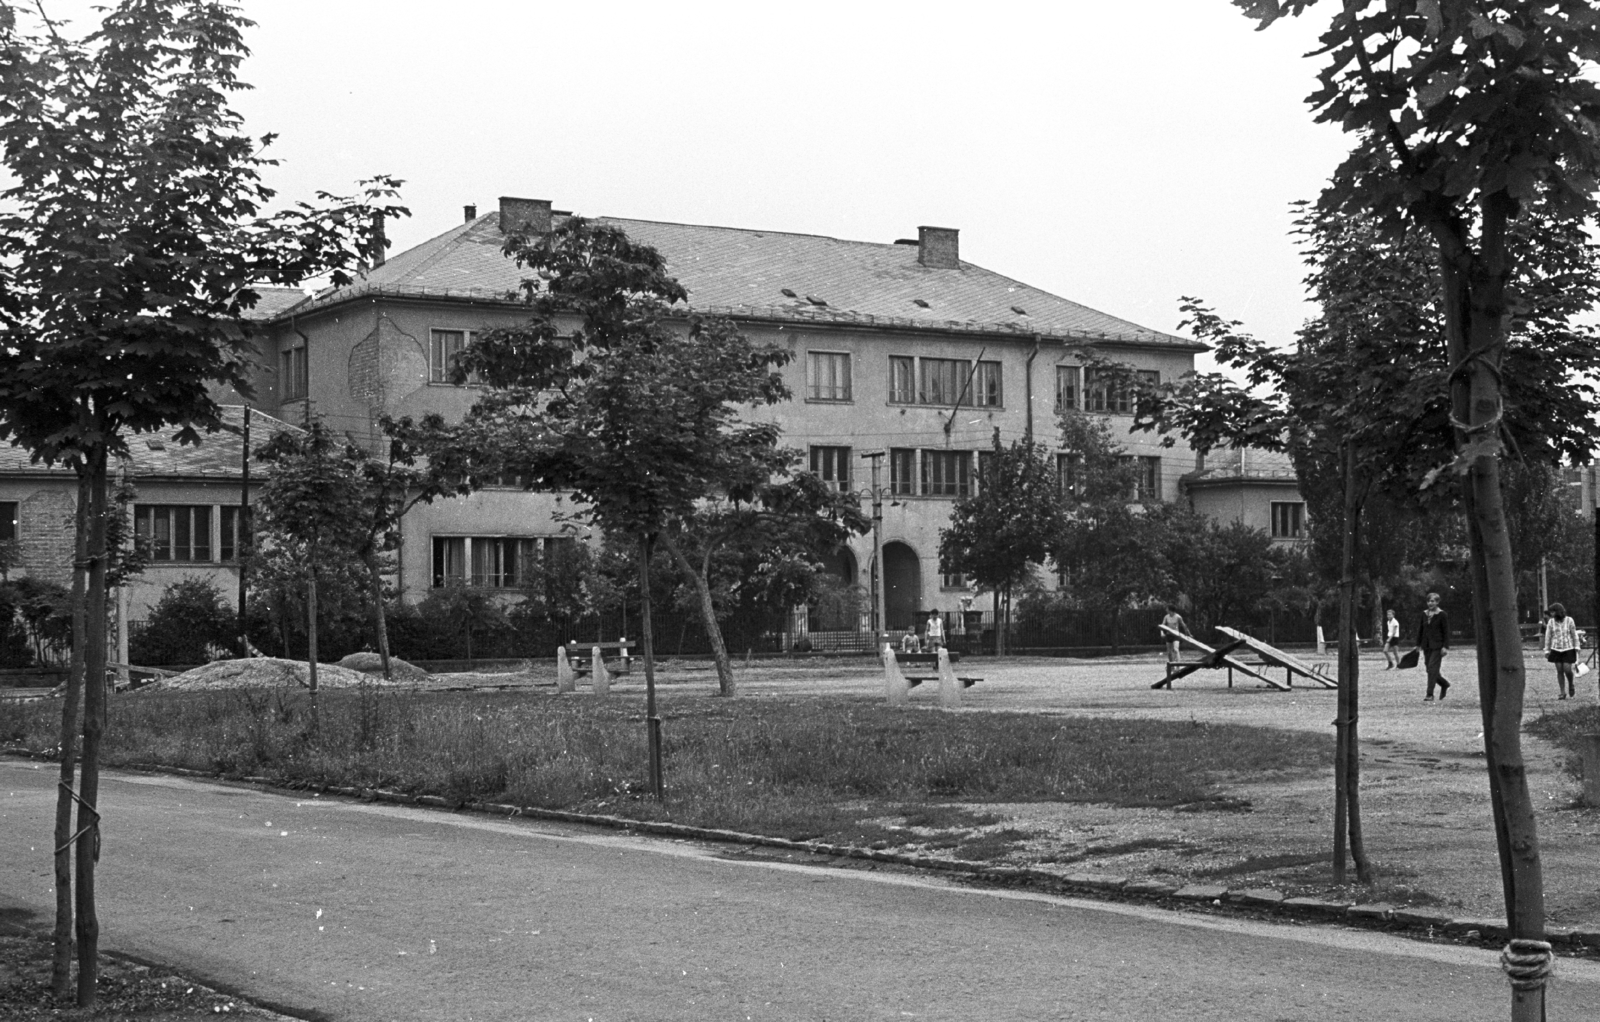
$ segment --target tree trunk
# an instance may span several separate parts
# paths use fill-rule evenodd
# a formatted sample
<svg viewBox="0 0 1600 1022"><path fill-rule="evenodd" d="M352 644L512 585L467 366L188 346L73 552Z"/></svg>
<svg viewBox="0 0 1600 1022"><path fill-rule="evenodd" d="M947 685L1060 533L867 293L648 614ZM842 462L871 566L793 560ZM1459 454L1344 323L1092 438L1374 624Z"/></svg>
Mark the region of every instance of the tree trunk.
<svg viewBox="0 0 1600 1022"><path fill-rule="evenodd" d="M308 578L307 589L308 659L308 684L312 729L315 734L320 731L320 719L318 703L318 631L317 572L313 561Z"/></svg>
<svg viewBox="0 0 1600 1022"><path fill-rule="evenodd" d="M77 507L75 514L75 554L71 600L72 644L69 674L63 699L60 739L60 764L56 814L54 868L56 896L52 990L57 999L65 1000L72 990L71 965L73 958L73 896L71 843L80 709L84 687L85 655L87 648L87 617L86 604L91 487L86 465L78 473Z"/></svg>
<svg viewBox="0 0 1600 1022"><path fill-rule="evenodd" d="M736 693L736 686L731 667L731 663L716 615L708 581L710 552L706 553L698 570L690 562L668 532L659 533L659 539L682 570L693 580L703 624L711 644L718 676L719 695L732 698Z"/></svg>
<svg viewBox="0 0 1600 1022"><path fill-rule="evenodd" d="M383 675L386 680L392 679L388 636L386 622L386 613L383 596L380 563L376 554L369 552L366 558L370 580L375 620L376 637Z"/></svg>
<svg viewBox="0 0 1600 1022"><path fill-rule="evenodd" d="M1520 744L1525 678L1516 604L1515 573L1505 520L1497 454L1481 445L1498 439L1503 402L1499 374L1505 335L1505 229L1512 201L1501 192L1484 199L1479 255L1475 259L1466 245L1466 227L1457 222L1435 231L1440 240L1449 357L1454 367L1451 396L1458 454L1469 459L1462 490L1470 540L1479 687L1490 791L1510 936L1514 939L1543 940L1544 932L1542 869L1536 824ZM1513 1022L1532 1022L1545 1018L1543 987L1513 991Z"/></svg>
<svg viewBox="0 0 1600 1022"><path fill-rule="evenodd" d="M89 554L85 598L84 698L82 760L79 789L78 838L75 851L77 881L75 895L78 970L77 983L77 1006L94 1006L97 992L99 927L96 908L95 871L101 844L98 809L99 755L106 713L107 623L106 559L107 457L104 447L98 447L89 454L90 492L88 547Z"/></svg>
<svg viewBox="0 0 1600 1022"><path fill-rule="evenodd" d="M1362 504L1356 477L1354 449L1347 443L1342 453L1342 472L1344 485L1342 562L1340 587L1339 676L1335 778L1335 803L1333 876L1335 883L1342 884L1346 881L1346 841L1357 868L1357 878L1364 883L1370 881L1370 866L1364 851L1359 806L1359 750L1358 735L1359 653L1356 630L1355 569Z"/></svg>
<svg viewBox="0 0 1600 1022"><path fill-rule="evenodd" d="M653 621L649 568L652 551L652 535L647 532L640 534L641 641L645 667L647 707L647 731L650 783L653 795L659 801L664 800L664 780L662 773L661 723L657 713L654 671ZM593 669L599 670L600 666L596 664Z"/></svg>

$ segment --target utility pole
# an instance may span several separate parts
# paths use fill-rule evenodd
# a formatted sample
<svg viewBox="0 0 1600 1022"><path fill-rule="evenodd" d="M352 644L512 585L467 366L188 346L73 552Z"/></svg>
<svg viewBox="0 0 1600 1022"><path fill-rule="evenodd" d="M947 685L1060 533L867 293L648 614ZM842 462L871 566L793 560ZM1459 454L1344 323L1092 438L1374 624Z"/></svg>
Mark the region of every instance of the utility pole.
<svg viewBox="0 0 1600 1022"><path fill-rule="evenodd" d="M872 599L872 627L876 654L880 655L886 642L885 586L882 569L882 492L880 484L880 474L881 460L886 452L876 451L861 455L871 462L871 477L873 548L871 577Z"/></svg>
<svg viewBox="0 0 1600 1022"><path fill-rule="evenodd" d="M243 414L242 439L241 483L239 511L235 523L234 549L238 568L238 593L237 610L240 658L246 659L250 656L247 632L246 599L247 586L249 487L251 406L246 403Z"/></svg>

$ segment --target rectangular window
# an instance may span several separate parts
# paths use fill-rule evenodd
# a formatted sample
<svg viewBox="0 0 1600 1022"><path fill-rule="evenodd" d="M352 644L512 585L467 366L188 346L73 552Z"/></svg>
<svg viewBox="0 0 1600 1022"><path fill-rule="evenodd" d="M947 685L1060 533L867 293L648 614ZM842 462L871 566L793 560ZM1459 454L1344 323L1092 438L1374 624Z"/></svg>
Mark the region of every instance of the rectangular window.
<svg viewBox="0 0 1600 1022"><path fill-rule="evenodd" d="M1082 456L1074 453L1057 453L1056 464L1059 492L1063 495L1081 495L1081 470Z"/></svg>
<svg viewBox="0 0 1600 1022"><path fill-rule="evenodd" d="M1077 409L1080 404L1080 385L1081 369L1077 366L1057 365L1056 370L1056 411Z"/></svg>
<svg viewBox="0 0 1600 1022"><path fill-rule="evenodd" d="M225 505L220 508L219 549L219 561L230 562L237 560L241 548L249 549L249 536L248 529L249 513L247 509L241 515L241 508L234 505ZM241 530L241 522L246 523L245 528Z"/></svg>
<svg viewBox="0 0 1600 1022"><path fill-rule="evenodd" d="M430 382L447 384L452 382L455 359L465 347L471 344L474 335L471 331L434 329L430 333ZM468 382L475 382L476 376L468 376Z"/></svg>
<svg viewBox="0 0 1600 1022"><path fill-rule="evenodd" d="M890 490L892 495L911 495L915 493L915 451L910 449L891 449L889 453L890 469Z"/></svg>
<svg viewBox="0 0 1600 1022"><path fill-rule="evenodd" d="M974 488L975 492L984 492L986 488L994 485L992 475L996 468L995 453L991 450L979 450L977 454L977 468Z"/></svg>
<svg viewBox="0 0 1600 1022"><path fill-rule="evenodd" d="M846 353L813 351L808 353L809 398L816 401L852 401L850 354Z"/></svg>
<svg viewBox="0 0 1600 1022"><path fill-rule="evenodd" d="M137 505L135 509L135 540L147 549L153 562L212 562L212 507L208 505Z"/></svg>
<svg viewBox="0 0 1600 1022"><path fill-rule="evenodd" d="M554 545L560 541L528 537L468 536L434 536L433 541L433 586L468 585L496 588L520 588L534 584L543 543L550 543L552 551L566 549Z"/></svg>
<svg viewBox="0 0 1600 1022"><path fill-rule="evenodd" d="M961 360L924 358L920 362L921 376L920 399L923 404L955 404L965 385L970 364Z"/></svg>
<svg viewBox="0 0 1600 1022"><path fill-rule="evenodd" d="M1304 534L1304 502L1272 502L1270 506L1271 520L1271 536L1275 539L1302 539Z"/></svg>
<svg viewBox="0 0 1600 1022"><path fill-rule="evenodd" d="M966 451L927 450L922 452L922 468L923 472L922 493L926 496L966 497L970 491L970 475L971 453Z"/></svg>
<svg viewBox="0 0 1600 1022"><path fill-rule="evenodd" d="M305 398L309 391L307 348L303 345L280 351L280 373L281 401L289 401Z"/></svg>
<svg viewBox="0 0 1600 1022"><path fill-rule="evenodd" d="M19 502L0 502L0 543L7 542L15 542L19 537Z"/></svg>
<svg viewBox="0 0 1600 1022"><path fill-rule="evenodd" d="M852 448L839 446L812 446L809 451L810 459L810 470L837 492L850 489L850 465Z"/></svg>
<svg viewBox="0 0 1600 1022"><path fill-rule="evenodd" d="M916 402L915 360L910 357L890 356L889 363L890 376L889 383L889 402L894 403L908 404Z"/></svg>
<svg viewBox="0 0 1600 1022"><path fill-rule="evenodd" d="M1136 483L1135 499L1142 503L1157 502L1161 499L1160 486L1160 457L1139 456L1135 463L1138 473Z"/></svg>
<svg viewBox="0 0 1600 1022"><path fill-rule="evenodd" d="M965 589L967 584L965 575L960 573L942 573L941 578L941 587L944 589Z"/></svg>
<svg viewBox="0 0 1600 1022"><path fill-rule="evenodd" d="M972 405L982 407L1000 407L1003 403L1003 398L1001 382L1001 363L997 361L979 361L973 376L972 387L970 398Z"/></svg>
<svg viewBox="0 0 1600 1022"><path fill-rule="evenodd" d="M1093 368L1086 368L1083 372L1084 408L1088 412L1105 413L1113 413L1117 397L1112 378L1103 371Z"/></svg>

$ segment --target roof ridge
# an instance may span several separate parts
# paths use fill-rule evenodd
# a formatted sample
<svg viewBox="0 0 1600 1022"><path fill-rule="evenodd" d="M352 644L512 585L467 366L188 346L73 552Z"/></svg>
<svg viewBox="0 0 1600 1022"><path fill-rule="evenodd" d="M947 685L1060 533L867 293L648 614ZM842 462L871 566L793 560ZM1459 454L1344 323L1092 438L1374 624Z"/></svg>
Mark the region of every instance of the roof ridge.
<svg viewBox="0 0 1600 1022"><path fill-rule="evenodd" d="M586 219L647 224L662 226L728 231L746 234L772 235L833 241L842 244L870 246L884 248L898 247L895 242L880 242L834 236L810 232L777 229L747 228L713 224L701 224L679 221L659 220L604 215Z"/></svg>

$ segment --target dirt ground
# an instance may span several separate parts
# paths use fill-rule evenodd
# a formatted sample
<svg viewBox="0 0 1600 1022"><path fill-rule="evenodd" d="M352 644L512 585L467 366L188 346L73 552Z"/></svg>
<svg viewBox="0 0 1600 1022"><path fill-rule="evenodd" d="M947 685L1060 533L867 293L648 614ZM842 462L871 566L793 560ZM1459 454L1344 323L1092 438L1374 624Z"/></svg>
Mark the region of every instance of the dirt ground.
<svg viewBox="0 0 1600 1022"><path fill-rule="evenodd" d="M1445 674L1458 679L1444 702L1424 703L1422 670L1386 671L1379 654L1363 656L1360 728L1364 841L1376 875L1373 888L1334 888L1331 870L1333 781L1331 766L1297 779L1229 777L1221 783L1235 811L1195 812L1051 803L999 805L1008 825L1036 833L1025 854L1029 864L1066 873L1091 871L1145 879L1275 888L1293 895L1340 893L1364 901L1433 906L1457 916L1498 918L1503 910L1471 650L1455 650L1446 662ZM1157 657L1091 660L1021 658L968 660L962 672L983 674L983 681L965 692L962 712L1005 710L1074 715L1226 722L1332 734L1337 692L1316 687L1280 692L1238 677L1230 690L1224 671L1197 671L1168 691L1148 687L1164 673ZM1538 817L1549 923L1594 929L1600 918L1600 810L1577 808L1579 781L1565 767L1566 754L1527 734L1523 746ZM853 694L872 697L882 693L881 672L862 659L735 669L740 695ZM676 691L713 691L716 677L706 666L678 667L668 662L657 675L664 699ZM1556 701L1552 671L1531 659L1527 719L1573 705ZM640 671L612 682L619 696L644 687ZM925 685L912 691L912 704L934 709L938 695ZM1579 697L1588 702L1600 696L1591 675Z"/></svg>

